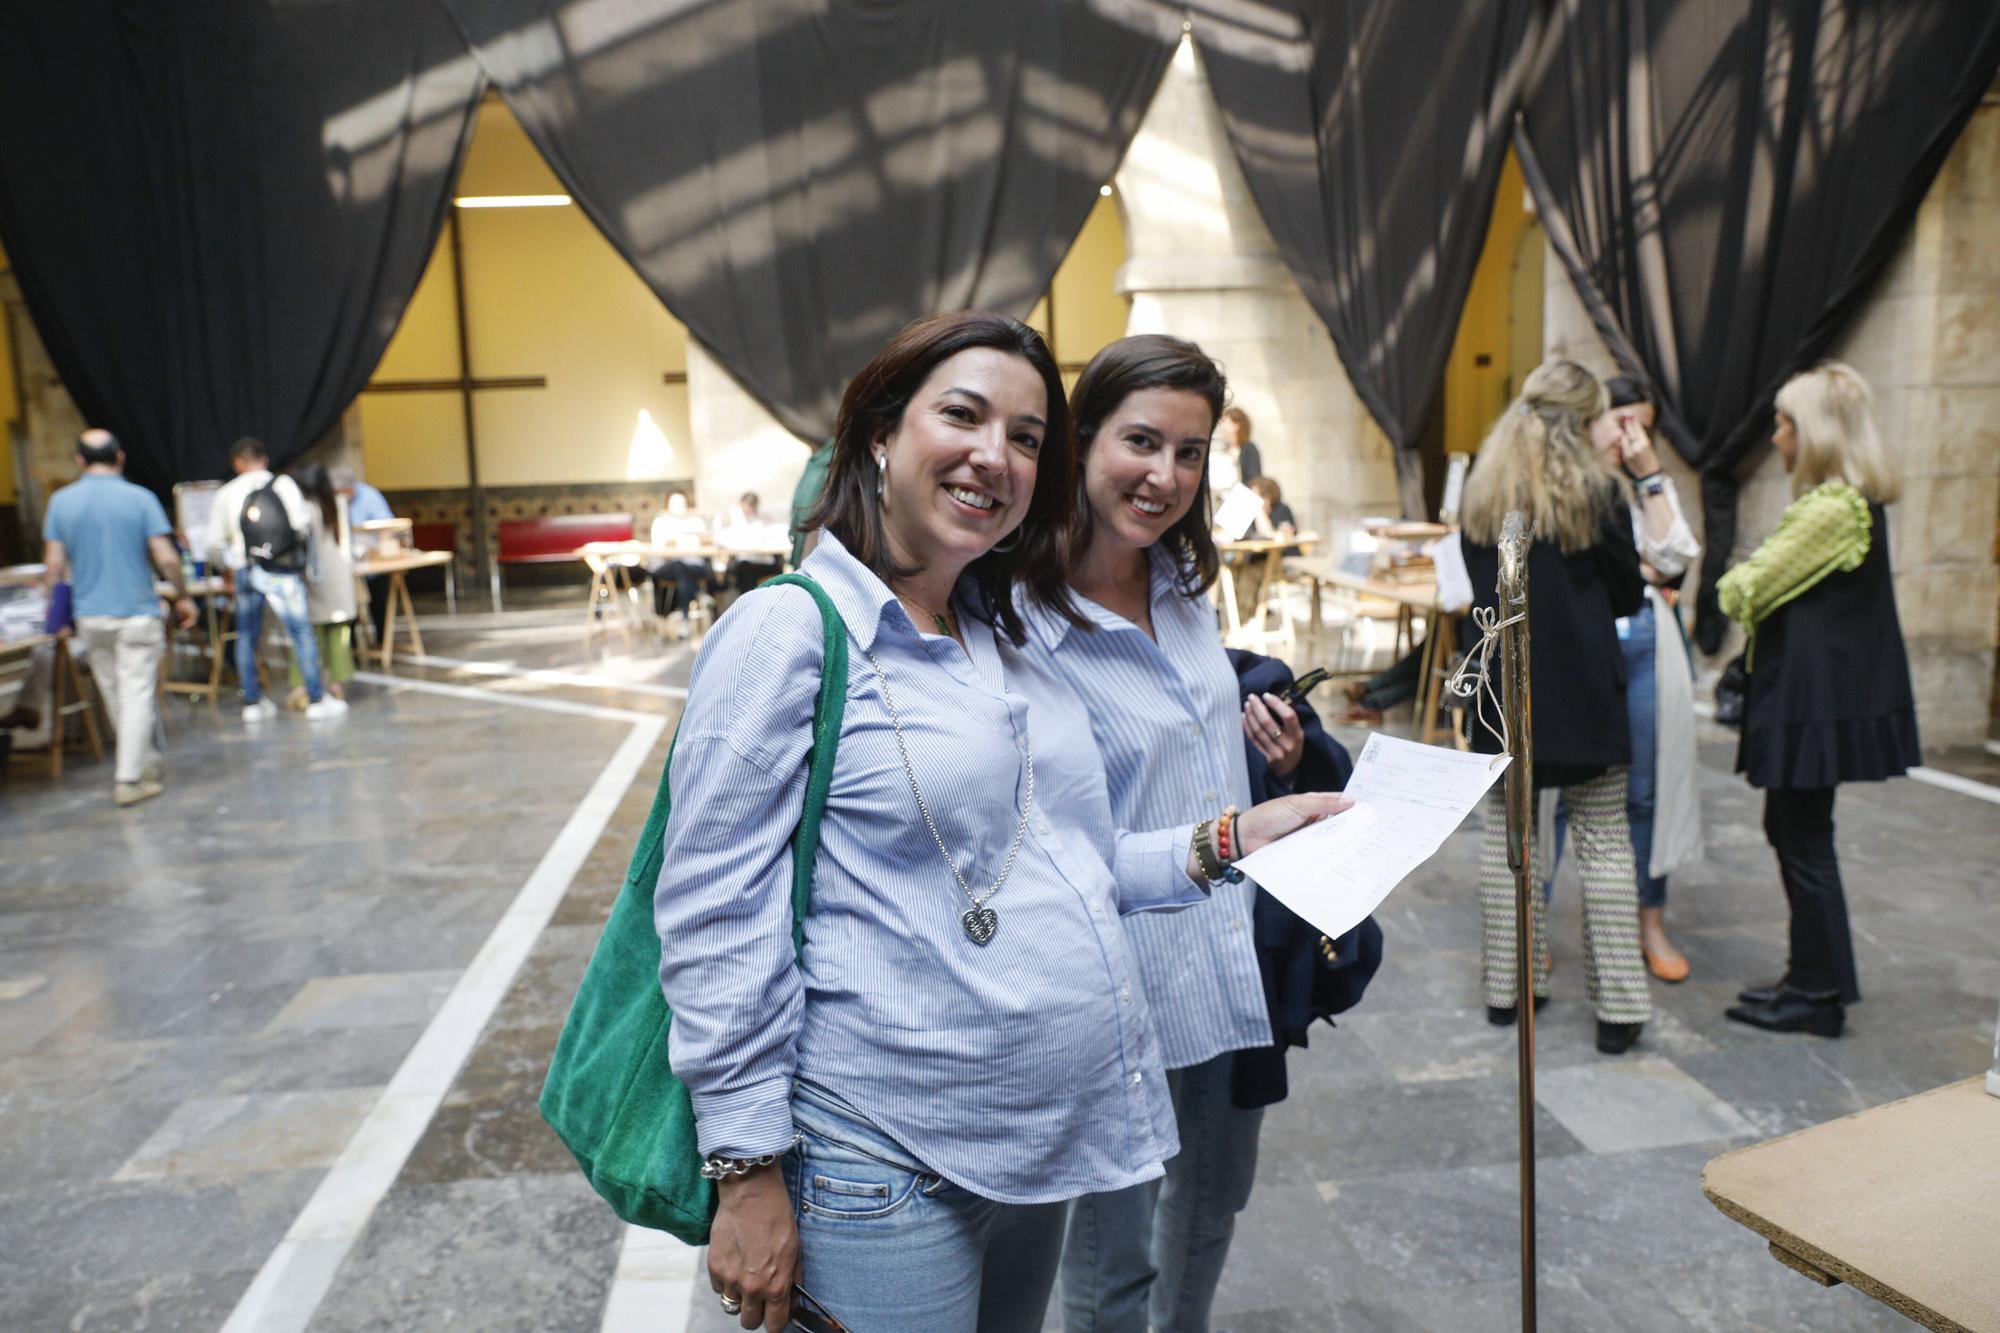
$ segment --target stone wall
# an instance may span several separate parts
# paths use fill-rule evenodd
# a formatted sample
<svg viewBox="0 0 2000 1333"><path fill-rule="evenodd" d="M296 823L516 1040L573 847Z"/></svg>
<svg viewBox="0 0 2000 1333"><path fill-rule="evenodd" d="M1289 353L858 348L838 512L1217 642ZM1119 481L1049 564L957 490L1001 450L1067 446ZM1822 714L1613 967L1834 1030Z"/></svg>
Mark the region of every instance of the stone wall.
<svg viewBox="0 0 2000 1333"><path fill-rule="evenodd" d="M1401 512L1391 446L1352 389L1327 330L1290 277L1249 193L1193 45L1183 40L1116 176L1130 256L1117 275L1117 288L1132 299L1128 333L1166 332L1194 339L1221 363L1230 380L1232 399L1250 415L1265 470L1279 481L1303 528L1323 530L1335 517Z"/></svg>

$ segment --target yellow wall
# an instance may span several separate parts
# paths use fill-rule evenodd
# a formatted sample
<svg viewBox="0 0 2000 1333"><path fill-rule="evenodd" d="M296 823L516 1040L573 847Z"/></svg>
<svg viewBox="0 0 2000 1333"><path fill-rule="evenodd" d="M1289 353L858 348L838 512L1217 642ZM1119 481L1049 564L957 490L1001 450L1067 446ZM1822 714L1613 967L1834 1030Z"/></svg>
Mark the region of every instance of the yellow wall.
<svg viewBox="0 0 2000 1333"><path fill-rule="evenodd" d="M694 473L686 385L664 383L663 372L686 372L686 332L574 205L560 208L457 209L464 253L468 335L474 377L544 375L546 388L479 390L474 401L481 482L493 486L692 477ZM364 393L359 401L368 479L390 490L464 486L468 481L459 395L454 391ZM1052 344L1060 362L1080 368L1101 346L1124 335L1129 301L1113 291L1113 276L1126 257L1124 229L1114 200L1101 196L1051 285L1057 299ZM374 378L378 380L449 379L459 375L448 236L439 245ZM492 98L483 104L457 194L561 194L562 188L505 105ZM1038 304L1029 322L1048 332L1047 301ZM658 434L641 429L644 412ZM660 435L672 454L661 457Z"/></svg>
<svg viewBox="0 0 2000 1333"><path fill-rule="evenodd" d="M0 310L0 505L11 505L16 499L14 468L8 425L20 416L18 389L14 382L13 357L7 318ZM0 249L0 272L6 271L9 266L4 249Z"/></svg>
<svg viewBox="0 0 2000 1333"><path fill-rule="evenodd" d="M1063 365L1080 367L1105 345L1126 335L1130 301L1113 289L1115 273L1126 260L1126 236L1115 199L1100 196L1052 282L1055 310L1054 350Z"/></svg>
<svg viewBox="0 0 2000 1333"><path fill-rule="evenodd" d="M546 388L479 390L474 401L481 482L491 486L675 478L693 475L685 385L664 383L663 372L685 373L685 331L574 205L555 208L459 209L472 372L477 377L543 375ZM467 480L460 400L456 391L365 394L361 397L364 451L371 482L388 489L460 486ZM441 243L376 375L377 380L453 378L458 372L448 236ZM484 103L457 193L467 195L561 193L560 186L502 103ZM659 435L638 430L643 411ZM655 446L664 435L671 457Z"/></svg>
<svg viewBox="0 0 2000 1333"><path fill-rule="evenodd" d="M1445 372L1445 450L1467 452L1475 450L1489 425L1503 411L1515 390L1512 347L1516 321L1509 316L1533 314L1537 331L1540 312L1514 311L1514 269L1522 234L1535 224L1524 206L1525 182L1511 148L1503 168L1488 231ZM1476 364L1481 355L1487 358L1487 365Z"/></svg>

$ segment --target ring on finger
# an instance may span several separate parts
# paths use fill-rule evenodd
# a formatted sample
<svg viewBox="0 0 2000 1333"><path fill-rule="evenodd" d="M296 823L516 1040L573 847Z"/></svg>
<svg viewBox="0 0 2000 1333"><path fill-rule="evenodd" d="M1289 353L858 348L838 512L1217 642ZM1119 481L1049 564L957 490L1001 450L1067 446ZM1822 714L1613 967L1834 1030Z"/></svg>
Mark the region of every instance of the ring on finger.
<svg viewBox="0 0 2000 1333"><path fill-rule="evenodd" d="M722 1312L728 1315L739 1315L742 1309L742 1301L725 1294L720 1299Z"/></svg>

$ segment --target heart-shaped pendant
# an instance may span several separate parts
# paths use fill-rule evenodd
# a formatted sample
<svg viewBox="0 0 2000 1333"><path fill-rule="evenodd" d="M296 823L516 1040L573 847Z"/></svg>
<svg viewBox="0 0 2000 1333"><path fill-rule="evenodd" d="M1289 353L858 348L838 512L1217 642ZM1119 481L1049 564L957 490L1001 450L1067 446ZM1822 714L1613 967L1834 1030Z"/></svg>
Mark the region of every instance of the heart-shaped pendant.
<svg viewBox="0 0 2000 1333"><path fill-rule="evenodd" d="M997 930L997 914L991 907L975 907L967 910L962 916L961 921L966 934L977 945L984 946L990 942Z"/></svg>

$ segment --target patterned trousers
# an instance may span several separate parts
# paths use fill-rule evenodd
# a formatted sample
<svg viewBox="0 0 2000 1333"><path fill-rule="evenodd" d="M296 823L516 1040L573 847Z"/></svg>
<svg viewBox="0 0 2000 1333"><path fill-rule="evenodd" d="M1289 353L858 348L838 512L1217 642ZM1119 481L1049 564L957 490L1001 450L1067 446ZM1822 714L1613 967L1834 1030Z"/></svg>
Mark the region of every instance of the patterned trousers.
<svg viewBox="0 0 2000 1333"><path fill-rule="evenodd" d="M1626 811L1627 773L1619 766L1600 777L1563 789L1570 819L1570 835L1583 882L1584 967L1588 996L1599 1020L1623 1023L1644 1022L1652 1015L1647 977L1639 942L1634 864ZM1511 1008L1516 1004L1515 893L1507 858L1506 815L1503 787L1497 784L1488 797L1480 860L1484 1000L1491 1007ZM1548 849L1537 840L1531 885L1534 973L1532 991L1537 996L1548 995L1546 908L1539 886L1550 872Z"/></svg>

